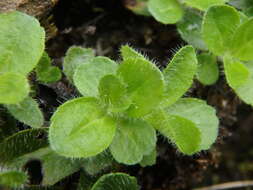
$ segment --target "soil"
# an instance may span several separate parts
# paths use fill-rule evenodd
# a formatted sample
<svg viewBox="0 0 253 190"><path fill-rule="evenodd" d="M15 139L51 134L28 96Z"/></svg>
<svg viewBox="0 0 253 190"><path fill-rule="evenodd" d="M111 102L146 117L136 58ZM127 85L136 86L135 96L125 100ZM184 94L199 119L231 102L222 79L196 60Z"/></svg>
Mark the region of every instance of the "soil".
<svg viewBox="0 0 253 190"><path fill-rule="evenodd" d="M143 190L169 190L190 189L203 186L225 182L250 179L253 177L253 148L251 147L253 140L251 136L253 133L252 121L253 123L253 113L251 107L243 104L226 84L221 68L220 79L215 85L207 87L203 86L196 81L186 96L192 96L204 99L211 105L217 109L217 114L220 119L219 137L216 143L210 150L191 157L180 154L166 139L159 137L158 144L158 153L157 164L151 167L142 168L138 166L120 167L120 170L137 177L139 183ZM104 1L98 0L60 0L51 13L55 24L58 29L57 35L47 42L47 50L49 54L54 60L55 65L62 66L63 57L70 46L76 45L95 49L97 55L107 56L115 60L119 60L119 47L123 44L130 44L134 47L147 55L150 59L154 60L161 69L166 65L176 51L185 44L177 32L175 25L163 25L148 17L139 16L135 15L123 6L123 0L108 0ZM63 102L77 95L75 89L69 85L64 78L56 84L46 86L40 84L37 98L40 100L41 106L46 114L46 118L49 119L54 109ZM60 183L61 189L75 189L79 174L77 173Z"/></svg>

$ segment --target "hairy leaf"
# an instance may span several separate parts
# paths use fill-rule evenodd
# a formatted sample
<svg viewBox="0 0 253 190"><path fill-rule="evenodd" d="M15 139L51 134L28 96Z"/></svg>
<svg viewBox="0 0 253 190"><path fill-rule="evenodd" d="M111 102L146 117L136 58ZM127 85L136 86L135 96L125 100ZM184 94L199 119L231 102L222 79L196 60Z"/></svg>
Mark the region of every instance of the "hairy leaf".
<svg viewBox="0 0 253 190"><path fill-rule="evenodd" d="M118 190L116 189L125 190L139 190L139 189L136 178L123 173L110 173L112 174L107 174L100 177L98 181L95 183L91 189L92 190Z"/></svg>
<svg viewBox="0 0 253 190"><path fill-rule="evenodd" d="M38 128L42 126L44 122L43 114L42 113L36 101L30 97L28 97L18 104L12 105L8 105L6 106L9 112L18 120L24 123L25 124L30 126L34 128Z"/></svg>
<svg viewBox="0 0 253 190"><path fill-rule="evenodd" d="M229 0L184 0L187 5L192 7L197 8L201 10L205 10L211 6L216 5L221 5L228 1Z"/></svg>
<svg viewBox="0 0 253 190"><path fill-rule="evenodd" d="M160 103L164 89L164 80L162 74L156 66L148 61L138 58L133 59L129 59L123 62L119 67L117 73L119 77L127 86L127 92L133 103L127 111L129 116L138 117L142 116L150 112L156 105Z"/></svg>
<svg viewBox="0 0 253 190"><path fill-rule="evenodd" d="M27 79L26 80L25 76L15 73L14 73L6 72L8 73L0 74L0 104L16 104L22 101L26 96L27 98L30 88Z"/></svg>
<svg viewBox="0 0 253 190"><path fill-rule="evenodd" d="M145 57L140 53L131 47L127 45L122 45L124 46L121 46L120 50L122 58L123 58L123 60L131 59L140 58L145 60Z"/></svg>
<svg viewBox="0 0 253 190"><path fill-rule="evenodd" d="M146 122L140 119L125 119L121 118L118 122L118 127L116 133L116 134L110 147L110 150L113 156L117 162L122 163L129 165L137 164L138 163L142 160L143 156L148 154L152 152L154 149L156 145L156 134L154 129Z"/></svg>
<svg viewBox="0 0 253 190"><path fill-rule="evenodd" d="M5 57L9 61L0 62L0 72L16 72L20 74L25 75L29 73L36 65L41 57L44 50L45 38L45 34L44 30L36 19L23 13L14 11L15 12L4 13L0 14L0 50L4 50L3 52ZM0 53L0 57L2 57L2 51Z"/></svg>
<svg viewBox="0 0 253 190"><path fill-rule="evenodd" d="M148 9L152 16L158 21L164 24L173 24L180 20L183 16L183 9L180 4L177 0L149 0L148 3Z"/></svg>
<svg viewBox="0 0 253 190"><path fill-rule="evenodd" d="M28 180L28 178L27 174L21 171L17 171L13 170L14 171L9 170L11 171L6 171L0 172L0 185L7 187L16 188L22 187Z"/></svg>
<svg viewBox="0 0 253 190"><path fill-rule="evenodd" d="M117 67L118 65L113 61L108 58L104 57L100 56L102 57L95 57L85 64L79 66L74 75L74 83L77 88L82 95L87 96L91 96L96 97L99 95L98 88L100 79L104 77L105 75L114 74L116 73Z"/></svg>
<svg viewBox="0 0 253 190"><path fill-rule="evenodd" d="M197 70L197 60L194 48L191 46L186 46L182 48L175 54L175 55L167 67L163 72L165 80L166 87L165 88L165 101L163 105L164 106L168 106L176 102L180 97L184 95L186 91L190 88L193 82L194 75L196 74Z"/></svg>
<svg viewBox="0 0 253 190"><path fill-rule="evenodd" d="M79 98L72 100L65 103L58 108L51 119L51 125L49 129L49 139L51 148L59 154L68 157L90 157L96 155L101 152L105 150L111 143L115 133L115 121L110 117L105 115L104 111L98 104L96 99L92 98Z"/></svg>
<svg viewBox="0 0 253 190"><path fill-rule="evenodd" d="M231 45L232 38L235 31L240 23L240 16L236 10L235 8L225 5L221 5L219 6L213 6L208 9L204 17L202 28L202 36L209 50L213 52L214 54L218 55L222 55L226 53L229 49Z"/></svg>

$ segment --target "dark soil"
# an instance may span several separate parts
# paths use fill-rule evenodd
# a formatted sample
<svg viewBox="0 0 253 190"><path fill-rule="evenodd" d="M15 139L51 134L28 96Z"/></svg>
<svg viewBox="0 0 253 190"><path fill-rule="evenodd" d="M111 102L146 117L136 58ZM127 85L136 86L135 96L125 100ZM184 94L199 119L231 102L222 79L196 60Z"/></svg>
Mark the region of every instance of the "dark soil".
<svg viewBox="0 0 253 190"><path fill-rule="evenodd" d="M156 165L151 167L142 168L138 166L120 166L121 170L137 177L140 184L143 190L170 190L189 189L224 182L249 179L253 176L253 148L251 147L253 140L251 136L253 133L253 113L250 107L240 102L233 92L226 84L221 70L221 76L219 81L214 85L209 87L205 87L196 82L188 94L189 95L207 100L207 102L217 108L217 113L220 119L220 130L219 137L216 143L210 151L200 153L192 157L182 155L162 137L159 138L158 147L159 154ZM176 50L186 43L180 37L174 25L163 25L150 18L135 15L124 8L123 1L117 0L77 0L73 1L69 0L60 0L58 4L52 12L55 23L59 31L55 38L51 39L47 44L47 50L52 58L54 58L56 65L61 66L62 59L66 51L70 46L75 45L94 48L97 55L104 55L116 60L119 60L119 47L123 44L127 43L144 53L153 60L162 68L166 65ZM64 101L72 97L77 95L74 89L68 85L64 79L56 84L48 86L39 86L39 93L38 97L44 110L47 114L48 120L54 108ZM77 173L62 182L60 186L66 189L75 189L75 185L79 174Z"/></svg>

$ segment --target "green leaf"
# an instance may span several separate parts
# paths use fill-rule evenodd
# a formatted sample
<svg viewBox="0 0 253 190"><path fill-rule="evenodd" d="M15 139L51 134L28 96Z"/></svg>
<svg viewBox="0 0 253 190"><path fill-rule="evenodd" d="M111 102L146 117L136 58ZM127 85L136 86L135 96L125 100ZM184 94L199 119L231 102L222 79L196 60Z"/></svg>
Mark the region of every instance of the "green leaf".
<svg viewBox="0 0 253 190"><path fill-rule="evenodd" d="M242 63L239 61L235 60L231 57L229 56L225 56L224 59L224 67L226 79L229 85L234 89L235 89L241 86L246 83L250 76L250 72L248 68Z"/></svg>
<svg viewBox="0 0 253 190"><path fill-rule="evenodd" d="M89 48L85 48L73 46L69 48L64 59L63 67L63 71L64 73L67 77L70 82L73 82L73 76L77 68L81 65L88 63L95 56L93 50Z"/></svg>
<svg viewBox="0 0 253 190"><path fill-rule="evenodd" d="M253 35L252 37L253 29L253 17L246 22L240 25L238 29L236 31L232 40L231 55L241 60L246 61L253 60Z"/></svg>
<svg viewBox="0 0 253 190"><path fill-rule="evenodd" d="M196 124L186 118L174 115L170 115L163 110L157 110L147 117L146 120L163 135L165 136L174 143L175 143L178 149L183 153L188 155L192 155L200 150L201 136L200 131L197 127Z"/></svg>
<svg viewBox="0 0 253 190"><path fill-rule="evenodd" d="M150 112L156 106L161 102L162 96L164 89L164 80L162 74L158 68L153 64L148 61L138 58L133 59L129 59L124 61L119 67L117 73L119 77L127 86L127 92L133 103L127 111L128 115L134 117L140 117Z"/></svg>
<svg viewBox="0 0 253 190"><path fill-rule="evenodd" d="M129 2L124 3L127 5L125 5L128 9L132 11L136 14L146 16L151 16L150 12L148 10L147 4L147 0L137 0L137 1L133 3L131 2L127 3Z"/></svg>
<svg viewBox="0 0 253 190"><path fill-rule="evenodd" d="M222 55L226 53L229 49L231 45L233 35L235 31L240 23L240 16L238 12L237 12L235 8L225 5L222 5L218 6L213 6L209 8L205 14L202 27L202 35L203 39L208 47L208 49L217 55Z"/></svg>
<svg viewBox="0 0 253 190"><path fill-rule="evenodd" d="M12 73L8 72L9 73L0 74L0 104L16 104L22 101L26 96L27 98L30 88L27 79L22 75L16 73Z"/></svg>
<svg viewBox="0 0 253 190"><path fill-rule="evenodd" d="M127 90L125 85L121 83L121 82L116 76L112 75L107 75L101 79L99 85L99 89L100 97L102 100L102 102L109 106L107 108L109 112L120 112L125 110L130 106L131 102L131 101L127 95Z"/></svg>
<svg viewBox="0 0 253 190"><path fill-rule="evenodd" d="M207 50L207 48L202 38L201 33L202 17L201 13L195 10L189 9L187 9L183 18L177 24L177 29L183 40L184 40L188 43L196 48L203 50Z"/></svg>
<svg viewBox="0 0 253 190"><path fill-rule="evenodd" d="M122 45L124 46L121 46L120 50L122 58L124 59L122 60L133 59L138 58L146 60L144 56L145 55L143 55L131 47L127 45Z"/></svg>
<svg viewBox="0 0 253 190"><path fill-rule="evenodd" d="M156 149L154 149L150 154L146 155L144 155L142 161L141 160L140 164L142 167L151 166L155 164L156 163L156 159L157 155Z"/></svg>
<svg viewBox="0 0 253 190"><path fill-rule="evenodd" d="M115 121L110 117L105 115L104 111L99 105L96 99L92 98L78 98L67 102L60 106L54 114L51 119L51 125L49 129L49 138L50 144L52 149L62 156L71 157L90 157L98 154L106 149L111 143L113 139L115 132Z"/></svg>
<svg viewBox="0 0 253 190"><path fill-rule="evenodd" d="M175 54L175 55L167 67L163 72L165 80L165 100L163 104L163 106L168 106L176 102L180 97L184 95L186 91L190 88L193 82L194 75L196 74L197 70L197 60L195 51L193 47L191 46L186 46L182 48Z"/></svg>
<svg viewBox="0 0 253 190"><path fill-rule="evenodd" d="M90 190L95 182L96 182L96 178L98 177L91 176L87 174L86 173L81 171L79 180L77 190Z"/></svg>
<svg viewBox="0 0 253 190"><path fill-rule="evenodd" d="M182 98L177 102L173 105L167 108L166 110L168 114L175 116L182 117L194 123L199 130L201 135L201 139L200 148L199 150L206 150L210 148L210 147L215 141L217 137L218 133L219 121L216 115L216 113L215 109L208 105L207 105L205 101L199 99L191 98Z"/></svg>
<svg viewBox="0 0 253 190"><path fill-rule="evenodd" d="M0 62L0 72L16 72L20 74L25 75L32 71L38 62L44 50L45 42L45 34L44 30L36 19L23 13L14 11L15 12L4 13L0 14L0 50L5 50L0 52L0 57L4 56L8 60L6 61Z"/></svg>
<svg viewBox="0 0 253 190"><path fill-rule="evenodd" d="M224 57L224 66L226 78L230 86L243 101L248 104L253 105L253 87L252 89L253 83L253 67L252 63L242 63L232 59L231 57Z"/></svg>
<svg viewBox="0 0 253 190"><path fill-rule="evenodd" d="M116 133L116 134L110 147L110 150L113 156L117 162L122 163L129 165L137 164L138 163L142 160L144 154L145 155L150 154L154 149L156 145L156 134L154 129L146 122L140 119L127 119L123 118L118 121L118 127Z"/></svg>
<svg viewBox="0 0 253 190"><path fill-rule="evenodd" d="M18 120L24 123L25 124L30 126L34 128L38 128L42 126L44 122L43 114L42 113L36 101L30 97L28 97L18 104L12 105L6 105L7 108L10 113Z"/></svg>
<svg viewBox="0 0 253 190"><path fill-rule="evenodd" d="M80 169L80 165L79 161L75 160L68 159L59 155L52 151L49 147L46 147L25 155L18 158L13 161L13 165L17 168L23 168L28 162L33 160L37 160L41 162L43 177L42 181L42 185L53 185L55 184L64 178L72 174Z"/></svg>
<svg viewBox="0 0 253 190"><path fill-rule="evenodd" d="M187 4L186 5L202 10L205 10L211 6L216 5L221 5L228 1L229 0L185 0L183 1Z"/></svg>
<svg viewBox="0 0 253 190"><path fill-rule="evenodd" d="M88 62L85 64L79 66L74 75L74 83L77 88L82 95L87 96L91 96L96 97L99 95L98 88L100 79L107 75L111 74L115 74L118 66L115 62L105 57L100 56L92 59Z"/></svg>
<svg viewBox="0 0 253 190"><path fill-rule="evenodd" d="M27 174L21 171L17 171L13 170L14 171L6 171L0 172L0 185L7 187L13 188L17 188L21 187L28 181L28 177Z"/></svg>
<svg viewBox="0 0 253 190"><path fill-rule="evenodd" d="M203 53L197 56L198 60L198 63L197 78L202 84L206 85L210 85L215 84L219 77L219 70L218 65L216 60L216 56L213 55L208 53Z"/></svg>
<svg viewBox="0 0 253 190"><path fill-rule="evenodd" d="M39 62L36 68L36 71L37 79L42 82L49 83L55 82L61 79L62 76L61 71L58 67L54 66L51 65L51 60L47 53L45 51Z"/></svg>
<svg viewBox="0 0 253 190"><path fill-rule="evenodd" d="M149 0L148 3L148 9L152 16L158 21L164 24L173 24L180 20L183 16L183 9L180 4L177 0Z"/></svg>
<svg viewBox="0 0 253 190"><path fill-rule="evenodd" d="M130 190L139 190L139 189L136 178L123 173L110 173L112 174L107 174L100 177L98 181L94 184L91 190Z"/></svg>
<svg viewBox="0 0 253 190"><path fill-rule="evenodd" d="M0 163L6 163L10 162L15 159L28 153L30 153L48 145L47 139L43 137L46 136L46 130L42 128L38 128L40 129L30 129L21 131L3 140L0 144Z"/></svg>

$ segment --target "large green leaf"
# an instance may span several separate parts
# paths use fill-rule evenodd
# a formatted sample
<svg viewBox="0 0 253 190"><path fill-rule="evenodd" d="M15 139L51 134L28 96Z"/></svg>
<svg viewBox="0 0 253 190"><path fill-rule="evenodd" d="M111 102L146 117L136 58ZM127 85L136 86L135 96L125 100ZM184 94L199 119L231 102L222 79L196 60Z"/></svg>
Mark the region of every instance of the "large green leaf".
<svg viewBox="0 0 253 190"><path fill-rule="evenodd" d="M251 19L241 25L240 26L236 31L233 38L232 46L231 51L232 51L231 54L232 55L235 57L245 61L253 60L253 35L252 37L253 29L253 18L251 18Z"/></svg>
<svg viewBox="0 0 253 190"><path fill-rule="evenodd" d="M217 55L222 55L226 53L229 49L231 45L233 35L235 31L240 23L240 16L238 12L237 12L235 8L225 5L221 5L219 6L213 6L209 8L205 14L202 27L202 36L204 40L210 51Z"/></svg>
<svg viewBox="0 0 253 190"><path fill-rule="evenodd" d="M42 126L44 122L43 114L39 108L38 104L35 100L30 97L28 97L18 104L12 105L8 105L6 106L9 112L18 120L24 123L25 124L30 126L34 128L38 128Z"/></svg>
<svg viewBox="0 0 253 190"><path fill-rule="evenodd" d="M17 188L23 187L24 184L28 181L28 177L27 174L21 171L13 170L7 171L9 170L0 172L0 187L2 186L6 187Z"/></svg>
<svg viewBox="0 0 253 190"><path fill-rule="evenodd" d="M99 95L98 88L100 79L109 74L115 74L118 66L116 63L108 58L104 57L95 57L85 64L79 66L76 71L74 75L74 83L77 88L82 95L87 96L91 96L96 97Z"/></svg>
<svg viewBox="0 0 253 190"><path fill-rule="evenodd" d="M123 62L119 67L117 73L119 77L127 86L127 92L133 103L127 111L129 115L135 117L139 117L144 115L148 113L156 106L160 103L164 89L164 80L162 74L158 68L153 64L146 60L138 58L133 59L128 59Z"/></svg>
<svg viewBox="0 0 253 190"><path fill-rule="evenodd" d="M100 177L98 181L95 183L91 189L92 190L139 190L139 186L138 186L136 178L123 173L110 173L112 174L107 174Z"/></svg>
<svg viewBox="0 0 253 190"><path fill-rule="evenodd" d="M51 125L49 129L49 139L51 148L59 154L68 157L90 157L95 155L103 151L109 146L113 139L115 132L115 121L110 117L105 115L104 111L99 105L96 99L92 98L78 98L73 100L72 100L65 103L58 108L54 114L51 119Z"/></svg>
<svg viewBox="0 0 253 190"><path fill-rule="evenodd" d="M165 80L166 85L165 90L165 101L163 105L164 106L168 106L172 104L177 101L180 97L184 95L186 92L191 86L193 82L194 75L196 74L197 70L197 60L194 48L191 46L186 46L182 48L175 54L175 55L167 67L163 72Z"/></svg>
<svg viewBox="0 0 253 190"><path fill-rule="evenodd" d="M26 96L27 98L30 88L27 79L26 80L25 76L15 73L14 73L6 72L8 73L0 74L0 104L16 104L22 101Z"/></svg>
<svg viewBox="0 0 253 190"><path fill-rule="evenodd" d="M108 111L111 112L120 112L125 110L130 106L131 102L131 101L127 95L127 91L126 87L116 76L112 75L107 75L101 79L99 84L99 88L100 98L101 98L103 103L105 103L108 107Z"/></svg>
<svg viewBox="0 0 253 190"><path fill-rule="evenodd" d="M81 65L86 63L95 56L93 50L88 48L84 48L75 46L69 48L64 59L63 67L63 71L64 73L67 77L70 82L73 82L73 76L77 68Z"/></svg>
<svg viewBox="0 0 253 190"><path fill-rule="evenodd" d="M199 150L206 150L210 148L210 147L215 141L217 137L218 133L218 129L219 123L218 118L217 118L215 109L208 105L207 105L205 101L199 99L189 98L182 98L177 102L173 105L169 107L166 109L167 113L176 116L184 118L194 123L199 130L200 132L201 137L201 141Z"/></svg>
<svg viewBox="0 0 253 190"><path fill-rule="evenodd" d="M45 38L45 34L44 30L36 19L23 13L19 12L10 12L8 13L4 13L0 14L0 24L1 22L0 29L0 57L4 56L5 60L0 59L1 60L0 65L0 72L16 72L25 75L29 73L36 65L41 57L44 50Z"/></svg>
<svg viewBox="0 0 253 190"><path fill-rule="evenodd" d="M131 165L135 164L141 161L143 157L143 155L147 155L151 153L154 149L156 145L156 134L154 129L146 122L140 119L119 119L116 134L110 147L110 151L117 162L126 164Z"/></svg>
<svg viewBox="0 0 253 190"><path fill-rule="evenodd" d="M183 9L180 4L177 0L149 0L148 3L148 9L152 16L158 21L164 24L173 24L180 20L183 16Z"/></svg>
<svg viewBox="0 0 253 190"><path fill-rule="evenodd" d="M228 1L229 0L184 0L185 3L189 6L200 9L201 10L205 10L211 6L216 5L221 5Z"/></svg>

